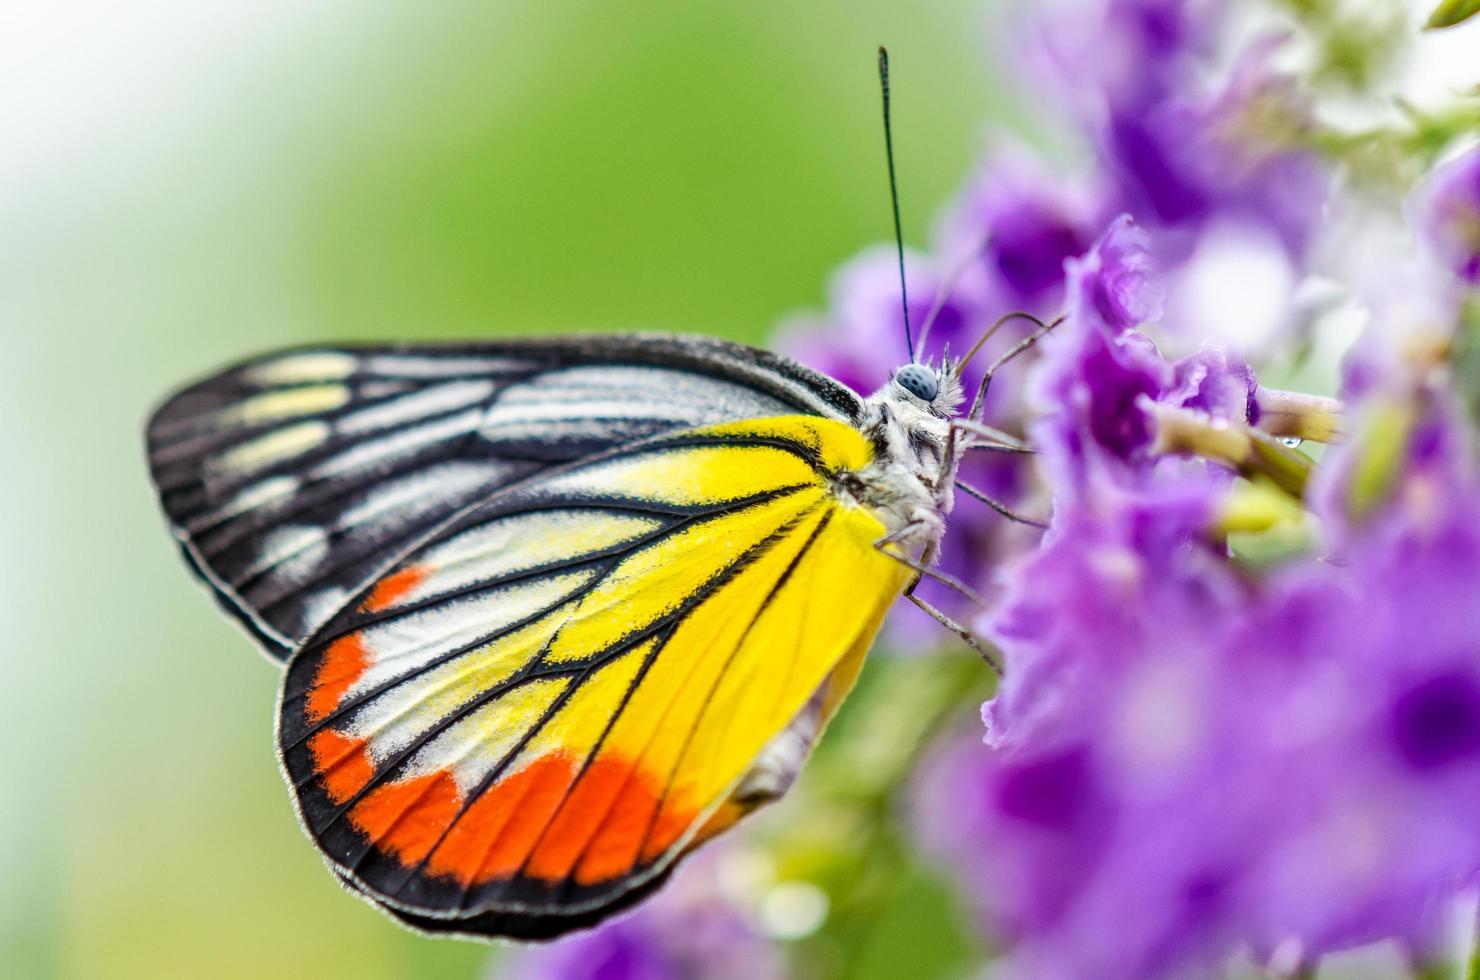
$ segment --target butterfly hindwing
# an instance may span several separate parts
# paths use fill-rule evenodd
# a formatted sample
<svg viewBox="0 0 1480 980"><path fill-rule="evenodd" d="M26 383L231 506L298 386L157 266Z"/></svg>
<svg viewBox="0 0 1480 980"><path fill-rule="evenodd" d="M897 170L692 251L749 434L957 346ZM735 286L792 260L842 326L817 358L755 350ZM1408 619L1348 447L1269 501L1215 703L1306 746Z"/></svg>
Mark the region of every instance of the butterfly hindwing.
<svg viewBox="0 0 1480 980"><path fill-rule="evenodd" d="M856 394L789 361L749 348L709 339L635 334L413 347L302 349L256 359L191 386L170 399L150 419L147 438L151 472L172 530L191 564L271 653L283 659L366 584L457 511L497 490L556 466L667 431L767 415L801 412L853 422L860 406Z"/></svg>
<svg viewBox="0 0 1480 980"><path fill-rule="evenodd" d="M832 476L866 467L873 450L855 428L824 418L791 415L680 431L541 473L464 511L371 584L302 647L284 676L279 728L280 751L306 829L350 885L411 922L448 931L549 934L578 926L652 886L681 854L782 790L853 675L888 606L905 582L904 569L872 547L884 531L877 517L839 495Z"/></svg>

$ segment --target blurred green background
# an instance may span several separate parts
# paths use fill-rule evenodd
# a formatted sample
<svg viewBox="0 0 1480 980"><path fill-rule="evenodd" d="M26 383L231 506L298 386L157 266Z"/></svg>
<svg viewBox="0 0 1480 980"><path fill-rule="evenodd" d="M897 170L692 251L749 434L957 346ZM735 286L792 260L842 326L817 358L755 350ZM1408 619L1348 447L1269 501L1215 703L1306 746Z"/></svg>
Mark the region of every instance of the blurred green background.
<svg viewBox="0 0 1480 980"><path fill-rule="evenodd" d="M141 428L148 409L175 385L251 351L311 340L458 337L583 329L682 328L760 342L786 312L821 305L830 269L889 230L873 53L881 41L893 49L899 166L908 237L923 244L930 218L968 171L987 126L1010 118L988 75L986 12L978 0L607 4L577 0L419 5L266 2L216 12L178 1L137 5L7 4L0 25L0 269L0 423L5 449L0 720L6 789L0 797L0 974L17 977L475 976L488 962L484 946L413 937L339 890L297 828L271 752L275 671L192 582L163 531L142 464Z"/></svg>

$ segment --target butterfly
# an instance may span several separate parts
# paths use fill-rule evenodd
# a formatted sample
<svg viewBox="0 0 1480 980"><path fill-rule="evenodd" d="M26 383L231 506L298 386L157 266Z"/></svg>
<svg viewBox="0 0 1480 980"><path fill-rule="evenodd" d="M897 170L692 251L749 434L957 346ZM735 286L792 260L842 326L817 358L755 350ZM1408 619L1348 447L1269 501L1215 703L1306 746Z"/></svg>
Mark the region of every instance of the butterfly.
<svg viewBox="0 0 1480 980"><path fill-rule="evenodd" d="M959 462L969 448L1024 448L976 420L986 382L963 417L962 360L905 364L869 398L786 358L751 347L695 336L626 333L419 346L305 348L270 354L212 375L170 397L147 422L147 461L174 540L221 605L284 667L277 705L278 757L303 828L345 886L409 926L429 932L538 939L589 925L656 890L682 857L785 792L856 676L888 608L926 574L954 583L932 568L953 502ZM920 605L970 641L962 626L921 601Z"/></svg>

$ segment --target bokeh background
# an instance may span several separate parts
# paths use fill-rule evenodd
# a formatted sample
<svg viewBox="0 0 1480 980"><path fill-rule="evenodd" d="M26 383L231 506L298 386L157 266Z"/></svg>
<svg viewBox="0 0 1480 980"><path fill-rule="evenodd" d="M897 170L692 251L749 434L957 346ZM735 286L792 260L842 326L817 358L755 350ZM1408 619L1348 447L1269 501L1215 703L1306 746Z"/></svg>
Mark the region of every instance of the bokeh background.
<svg viewBox="0 0 1480 980"><path fill-rule="evenodd" d="M791 314L820 307L839 264L890 233L873 50L887 41L894 57L897 152L907 241L927 246L933 220L997 132L1042 144L1040 125L992 72L992 0L600 3L595 0L449 0L433 5L268 0L213 10L180 0L127 4L16 2L0 7L0 515L0 741L0 977L498 976L498 954L479 944L417 938L341 892L299 831L272 754L276 671L191 580L163 529L143 465L142 428L149 409L179 384L250 352L307 342L468 338L590 329L688 329L761 343ZM794 794L751 830L765 856L700 868L690 886L762 894L758 923L821 977L957 977L979 968L984 952L958 896L900 837L897 798L919 746L956 722L974 731L985 673L964 649L945 643L935 655L877 656ZM1404 92L1415 98L1473 83L1477 35L1470 29L1414 46ZM1315 0L1251 0L1250 7L1315 8Z"/></svg>
<svg viewBox="0 0 1480 980"><path fill-rule="evenodd" d="M475 337L584 329L691 329L760 342L787 312L821 305L830 270L860 247L889 235L873 49L884 40L894 49L900 185L909 236L917 242L974 157L985 126L1019 122L992 96L978 0L905 5L887 2L610 4L581 0L307 5L273 0L249 5L6 3L0 15L0 428L4 435L1 691L0 974L13 977L475 976L489 968L485 946L416 938L337 888L297 828L271 752L276 670L215 611L165 536L143 468L141 428L149 408L176 385L251 351L312 341ZM942 916L939 895L907 903L903 934Z"/></svg>

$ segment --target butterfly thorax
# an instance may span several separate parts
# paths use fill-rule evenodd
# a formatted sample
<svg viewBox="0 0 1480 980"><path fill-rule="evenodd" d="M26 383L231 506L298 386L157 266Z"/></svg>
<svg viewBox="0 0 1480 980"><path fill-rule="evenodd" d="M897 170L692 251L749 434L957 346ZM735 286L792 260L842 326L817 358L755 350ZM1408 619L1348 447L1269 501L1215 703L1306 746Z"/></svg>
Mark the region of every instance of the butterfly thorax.
<svg viewBox="0 0 1480 980"><path fill-rule="evenodd" d="M961 389L952 372L944 369L936 374L936 395L928 401L893 380L867 399L860 429L873 445L876 455L869 467L859 473L846 490L862 504L876 513L890 533L908 550L920 548L933 559L954 502L954 481L961 454L959 441L951 440L951 421L961 400Z"/></svg>

